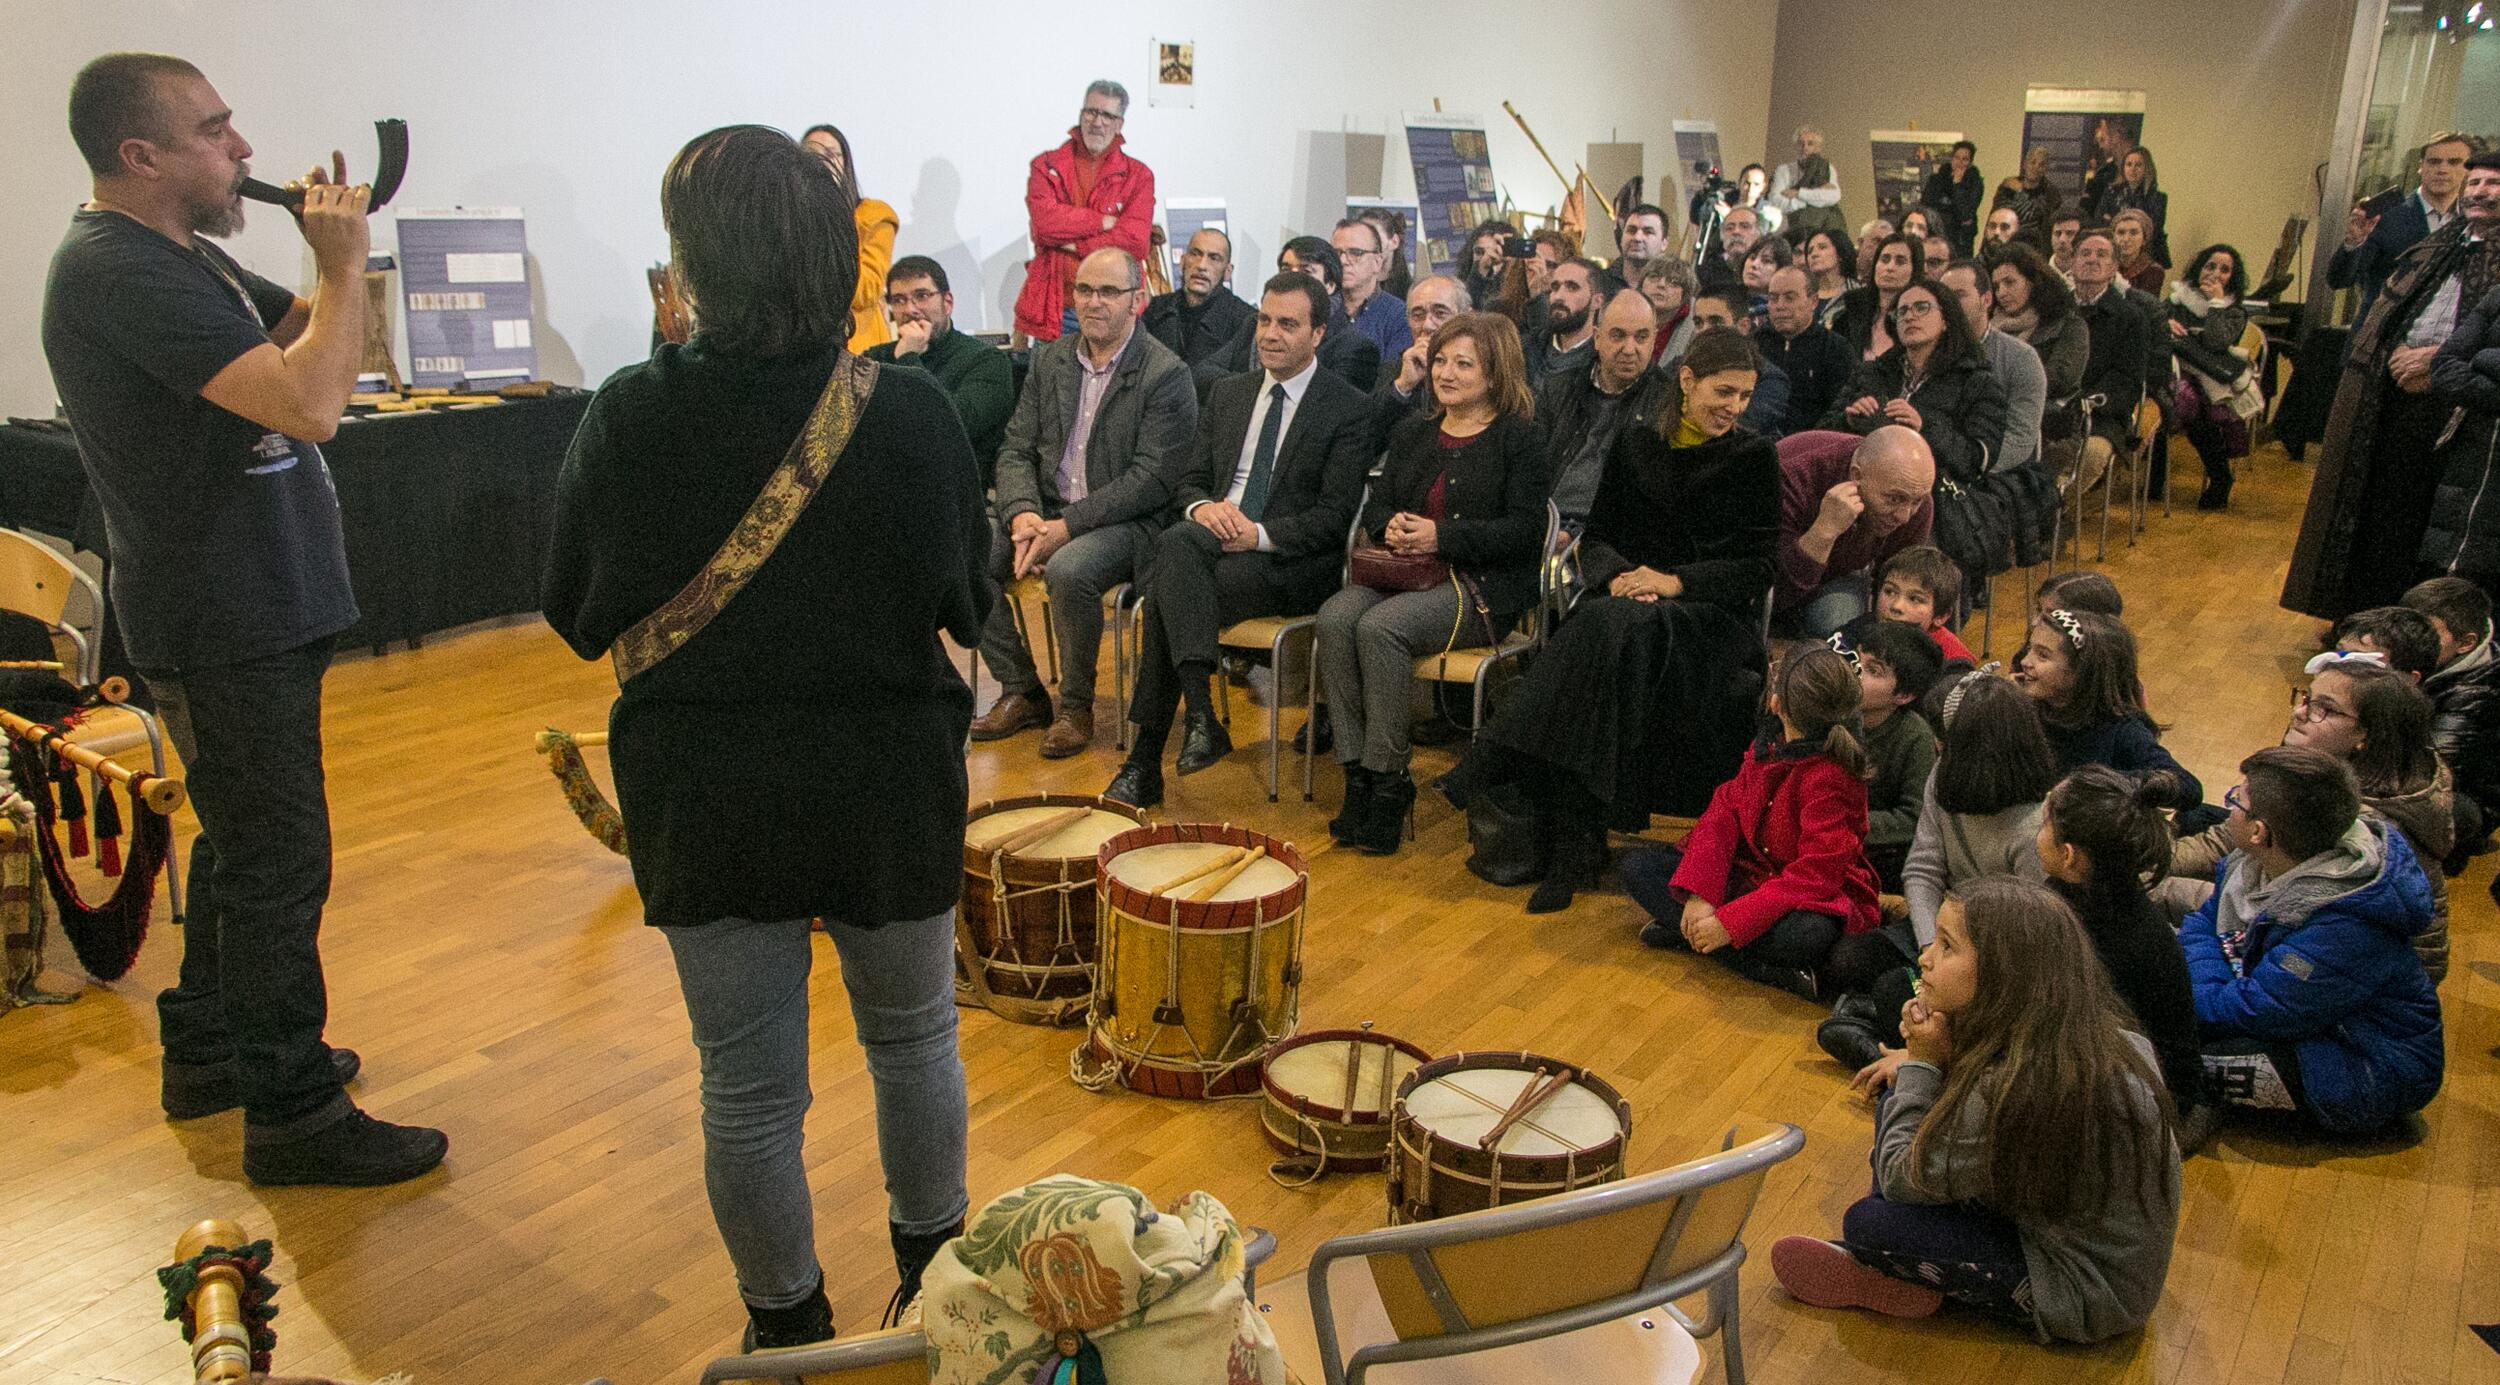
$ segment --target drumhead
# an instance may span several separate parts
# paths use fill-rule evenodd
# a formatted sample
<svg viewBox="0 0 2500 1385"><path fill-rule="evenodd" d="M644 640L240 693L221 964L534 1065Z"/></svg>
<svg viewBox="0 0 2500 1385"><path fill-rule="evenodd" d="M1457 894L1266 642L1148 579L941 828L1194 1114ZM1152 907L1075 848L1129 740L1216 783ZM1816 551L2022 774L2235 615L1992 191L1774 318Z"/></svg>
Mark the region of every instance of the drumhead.
<svg viewBox="0 0 2500 1385"><path fill-rule="evenodd" d="M1013 859L1069 859L1093 856L1109 838L1139 825L1133 818L1101 808L1093 808L1082 818L1010 854ZM1018 807L996 811L970 820L967 825L967 843L975 850L1069 811L1071 804Z"/></svg>
<svg viewBox="0 0 2500 1385"><path fill-rule="evenodd" d="M1382 1116L1393 1102L1398 1084L1423 1061L1386 1043L1343 1040L1323 1040L1298 1045L1273 1055L1267 1063L1267 1078L1272 1084L1295 1096L1308 1098L1315 1106L1338 1110L1345 1099L1345 1082L1350 1050L1361 1065L1352 1106L1344 1114ZM1384 1065L1388 1070L1385 1084L1382 1077Z"/></svg>
<svg viewBox="0 0 2500 1385"><path fill-rule="evenodd" d="M1150 845L1126 851L1112 858L1105 867L1112 878L1141 891L1157 892L1165 881L1176 880L1212 860L1229 858L1240 849L1230 844L1217 842L1175 842ZM1299 877L1293 868L1271 856L1261 856L1209 900L1216 903L1255 900L1290 888ZM1197 884L1214 877L1211 873L1180 887L1184 894L1194 890Z"/></svg>
<svg viewBox="0 0 2500 1385"><path fill-rule="evenodd" d="M1536 1078L1535 1072L1508 1067L1458 1070L1417 1086L1405 1099L1406 1112L1414 1124L1443 1139L1473 1148ZM1496 1147L1497 1153L1535 1157L1560 1156L1594 1149L1623 1134L1612 1102L1576 1081L1563 1086L1534 1110L1513 1123Z"/></svg>

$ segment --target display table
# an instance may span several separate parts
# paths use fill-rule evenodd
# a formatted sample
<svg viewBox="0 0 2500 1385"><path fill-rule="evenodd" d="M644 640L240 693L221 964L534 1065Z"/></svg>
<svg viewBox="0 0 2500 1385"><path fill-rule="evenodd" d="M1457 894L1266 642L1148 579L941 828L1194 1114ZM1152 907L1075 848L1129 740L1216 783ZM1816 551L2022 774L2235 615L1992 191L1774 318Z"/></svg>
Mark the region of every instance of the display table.
<svg viewBox="0 0 2500 1385"><path fill-rule="evenodd" d="M591 395L575 391L484 408L350 418L323 451L340 497L351 582L362 620L338 640L343 649L365 644L379 654L398 641L413 647L430 634L485 619L535 611L552 518L556 474ZM99 545L95 535L78 532L87 487L70 433L8 424L0 427L0 523Z"/></svg>

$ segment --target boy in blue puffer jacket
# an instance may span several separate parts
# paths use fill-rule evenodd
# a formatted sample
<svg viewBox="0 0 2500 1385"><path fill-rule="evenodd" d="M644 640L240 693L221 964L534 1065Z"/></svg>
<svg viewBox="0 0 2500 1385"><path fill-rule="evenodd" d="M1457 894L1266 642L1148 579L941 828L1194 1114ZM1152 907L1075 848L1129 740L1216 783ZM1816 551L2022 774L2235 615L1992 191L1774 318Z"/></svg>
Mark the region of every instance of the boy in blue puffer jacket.
<svg viewBox="0 0 2500 1385"><path fill-rule="evenodd" d="M2328 1131L2371 1132L2428 1104L2443 1079L2443 1033L2437 997L2409 941L2432 917L2429 881L2402 833L2361 816L2358 787L2344 762L2306 747L2276 747L2241 762L2242 783L2225 796L2234 835L2243 845L2223 860L2214 896L2184 922L2179 935L2190 971L2209 1089L2228 1106L2297 1111Z"/></svg>

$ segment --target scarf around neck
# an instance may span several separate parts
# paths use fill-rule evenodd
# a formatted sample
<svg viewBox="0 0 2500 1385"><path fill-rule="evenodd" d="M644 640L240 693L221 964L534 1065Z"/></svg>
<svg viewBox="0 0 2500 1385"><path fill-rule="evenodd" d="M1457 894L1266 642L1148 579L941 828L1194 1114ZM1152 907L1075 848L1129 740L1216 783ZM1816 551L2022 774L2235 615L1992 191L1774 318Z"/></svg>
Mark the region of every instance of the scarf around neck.
<svg viewBox="0 0 2500 1385"><path fill-rule="evenodd" d="M1992 315L1992 326L1997 330L2027 342L2039 325L2039 317L2037 308L2028 306L2018 313L1999 310Z"/></svg>

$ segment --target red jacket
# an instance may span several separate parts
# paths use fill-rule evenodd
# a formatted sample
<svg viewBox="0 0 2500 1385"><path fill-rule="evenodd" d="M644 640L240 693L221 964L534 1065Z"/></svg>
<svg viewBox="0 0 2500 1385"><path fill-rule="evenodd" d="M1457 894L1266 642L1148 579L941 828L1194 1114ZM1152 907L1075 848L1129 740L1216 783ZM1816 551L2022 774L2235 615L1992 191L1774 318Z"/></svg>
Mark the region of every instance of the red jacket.
<svg viewBox="0 0 2500 1385"><path fill-rule="evenodd" d="M1123 139L1116 136L1101 158L1089 199L1079 204L1076 193L1080 144L1075 129L1063 145L1034 157L1030 162L1026 198L1034 253L1015 307L1015 326L1036 340L1057 340L1072 278L1085 254L1114 245L1144 260L1149 252L1154 212L1154 177L1149 167L1123 153ZM1106 212L1118 217L1114 227L1105 231L1100 221Z"/></svg>
<svg viewBox="0 0 2500 1385"><path fill-rule="evenodd" d="M1866 785L1827 754L1790 743L1761 754L1759 744L1749 749L1736 776L1720 786L1682 845L1683 858L1670 883L1678 890L1709 902L1735 945L1749 945L1784 915L1803 908L1842 918L1846 934L1860 933L1878 926L1877 880L1862 851L1869 820Z"/></svg>

